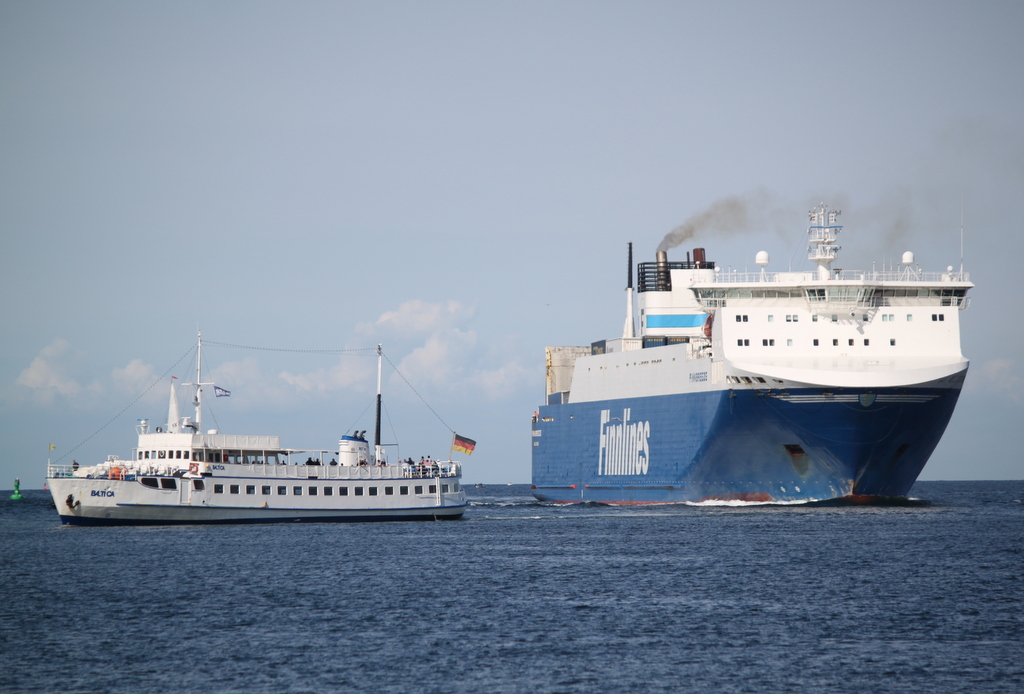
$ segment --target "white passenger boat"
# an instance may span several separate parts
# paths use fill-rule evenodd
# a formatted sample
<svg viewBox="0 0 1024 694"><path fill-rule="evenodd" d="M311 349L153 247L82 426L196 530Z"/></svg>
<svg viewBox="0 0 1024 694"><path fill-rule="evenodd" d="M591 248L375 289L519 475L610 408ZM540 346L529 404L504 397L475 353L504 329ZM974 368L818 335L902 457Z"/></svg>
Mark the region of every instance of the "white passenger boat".
<svg viewBox="0 0 1024 694"><path fill-rule="evenodd" d="M337 450L292 449L282 447L279 436L222 434L214 429L202 434L202 387L214 384L201 381L202 338L197 347L196 383L184 384L195 388L195 417L180 417L173 381L167 423L152 429L145 419L137 424L138 442L129 460L114 455L98 465L48 465L47 484L63 524L89 525L302 522L342 522L459 519L468 504L461 483L461 464L452 460L415 464L387 464L380 441L380 396L381 350L378 345L378 384L375 438L372 452L364 431L341 436Z"/></svg>

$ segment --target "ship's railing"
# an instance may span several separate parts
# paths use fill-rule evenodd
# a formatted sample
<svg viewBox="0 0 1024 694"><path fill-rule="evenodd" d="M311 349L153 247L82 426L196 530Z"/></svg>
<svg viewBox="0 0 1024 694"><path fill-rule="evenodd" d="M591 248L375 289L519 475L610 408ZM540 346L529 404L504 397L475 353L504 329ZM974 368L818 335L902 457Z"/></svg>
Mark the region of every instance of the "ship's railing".
<svg viewBox="0 0 1024 694"><path fill-rule="evenodd" d="M894 270L848 271L834 268L830 281L898 282L916 282L939 283L966 282L970 281L969 273L957 271L948 272L925 272L912 269ZM723 269L716 273L714 283L775 283L792 284L800 282L818 282L817 271L791 272L744 272Z"/></svg>
<svg viewBox="0 0 1024 694"><path fill-rule="evenodd" d="M46 477L51 479L56 478L68 478L73 477L74 468L70 465L59 465L49 464L47 467Z"/></svg>
<svg viewBox="0 0 1024 694"><path fill-rule="evenodd" d="M428 465L335 466L279 465L255 464L238 465L224 464L232 469L234 476L241 472L241 476L259 476L271 478L319 479L352 479L361 478L384 479L445 477L456 477L461 475L461 464L454 461L435 461ZM50 464L47 468L47 479L79 477L94 479L134 480L138 476L150 475L157 476L169 474L171 470L143 469L126 466L79 466ZM178 475L185 470L177 470ZM222 464L211 464L218 467Z"/></svg>
<svg viewBox="0 0 1024 694"><path fill-rule="evenodd" d="M269 465L265 464L225 465L227 475L236 476L241 472L241 476L255 476L272 478L317 479L394 479L420 477L455 477L461 475L461 464L454 461L435 461L432 466L407 465L403 464L351 466L337 465ZM215 471L219 464L213 464Z"/></svg>

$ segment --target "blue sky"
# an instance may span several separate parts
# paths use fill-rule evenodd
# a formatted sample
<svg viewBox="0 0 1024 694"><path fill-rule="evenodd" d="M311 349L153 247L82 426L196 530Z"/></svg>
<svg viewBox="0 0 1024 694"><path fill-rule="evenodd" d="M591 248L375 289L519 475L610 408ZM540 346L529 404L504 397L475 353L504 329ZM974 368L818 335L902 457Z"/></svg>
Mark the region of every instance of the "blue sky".
<svg viewBox="0 0 1024 694"><path fill-rule="evenodd" d="M187 351L199 327L211 342L295 350L368 348L380 342L405 379L385 370L385 441L399 443L401 456L446 455L452 429L479 442L465 472L468 482L529 482L530 415L544 396L544 346L584 344L621 333L626 242L646 261L667 232L727 195L756 196L765 203L756 230L694 238L719 265L753 269L755 252L769 250L774 270L804 269L806 210L821 200L843 209L840 266L850 270L895 262L910 249L925 270L959 266L961 204L964 218L964 266L977 286L962 317L964 354L973 362L958 409L922 479L1020 479L1024 446L1019 263L1024 251L1018 203L1024 190L1022 3L496 2L31 2L0 2L0 412L0 486L41 487L49 442L55 459L93 461L131 453L136 418L166 416L167 379L132 403ZM286 445L331 448L349 428L370 429L376 364L369 356L267 351L211 346L203 352L209 374L233 396L212 401L208 414L224 432L280 434ZM170 372L186 380L188 357Z"/></svg>

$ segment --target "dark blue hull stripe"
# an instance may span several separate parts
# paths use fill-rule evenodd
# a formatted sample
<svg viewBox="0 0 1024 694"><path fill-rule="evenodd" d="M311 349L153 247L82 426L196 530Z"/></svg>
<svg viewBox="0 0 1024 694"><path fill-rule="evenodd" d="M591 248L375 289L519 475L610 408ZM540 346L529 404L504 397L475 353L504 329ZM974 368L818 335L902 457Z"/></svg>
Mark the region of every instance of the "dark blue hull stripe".
<svg viewBox="0 0 1024 694"><path fill-rule="evenodd" d="M838 498L851 495L905 496L938 443L959 397L959 389L929 388L841 389L833 393L815 389L782 391L730 390L571 404L542 406L533 428L533 481L536 498L554 501L602 501L614 503L691 502L713 499L796 501Z"/></svg>

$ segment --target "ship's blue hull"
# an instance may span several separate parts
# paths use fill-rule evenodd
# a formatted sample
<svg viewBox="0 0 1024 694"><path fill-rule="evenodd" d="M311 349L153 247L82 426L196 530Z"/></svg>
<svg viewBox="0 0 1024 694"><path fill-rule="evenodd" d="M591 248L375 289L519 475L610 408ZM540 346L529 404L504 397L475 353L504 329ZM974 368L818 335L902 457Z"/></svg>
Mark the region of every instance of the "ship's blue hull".
<svg viewBox="0 0 1024 694"><path fill-rule="evenodd" d="M834 393L816 389L781 391L727 390L569 404L542 406L533 425L533 493L540 500L566 502L589 501L619 503L696 502L712 499L759 501L797 501L838 498L851 495L906 496L942 436L960 394L957 388L868 389L842 389Z"/></svg>

